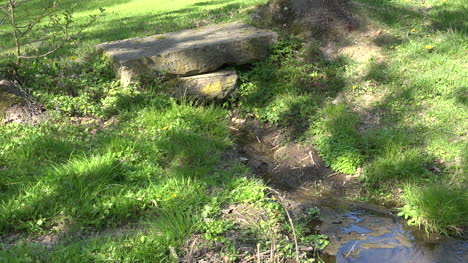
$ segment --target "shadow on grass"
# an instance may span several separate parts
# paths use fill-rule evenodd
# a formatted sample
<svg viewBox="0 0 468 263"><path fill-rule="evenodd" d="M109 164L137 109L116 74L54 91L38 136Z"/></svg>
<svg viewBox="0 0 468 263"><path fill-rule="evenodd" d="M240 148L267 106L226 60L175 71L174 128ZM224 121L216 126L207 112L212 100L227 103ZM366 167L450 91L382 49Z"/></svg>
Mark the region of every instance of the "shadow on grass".
<svg viewBox="0 0 468 263"><path fill-rule="evenodd" d="M92 29L82 35L80 39L87 40L99 39L102 42L106 41L119 40L133 37L172 32L225 21L231 21L239 16L238 10L243 6L239 3L230 3L233 1L215 1L208 5L204 5L207 6L223 4L221 8L204 10L197 4L178 10L156 14L135 16L101 21L98 29Z"/></svg>
<svg viewBox="0 0 468 263"><path fill-rule="evenodd" d="M82 1L68 0L64 0L59 2L58 9L57 8L59 14L65 11L71 11L74 13L92 11L89 13L98 12L100 8L110 8L114 6L123 5L135 0L96 0ZM17 8L17 13L18 21L23 22L24 19L34 17L40 14L40 13L46 6L47 2L55 3L53 1L34 0L30 1L26 1Z"/></svg>
<svg viewBox="0 0 468 263"><path fill-rule="evenodd" d="M341 72L347 64L345 60L339 60L332 62L324 61L317 49L306 49L314 58L311 63L302 60L296 55L299 51L301 44L292 39L285 39L280 41L270 57L265 61L256 64L251 71L241 72L241 81L237 104L241 111L256 113L256 117L275 125L289 129L292 140L303 139L313 118L317 115L317 111L333 98L344 88L345 82Z"/></svg>
<svg viewBox="0 0 468 263"><path fill-rule="evenodd" d="M166 12L148 13L124 17L114 18L110 15L104 16L95 24L78 36L78 41L73 45L68 44L50 56L52 57L71 56L76 54L77 46L83 46L83 42L87 44L84 52L88 52L92 45L104 42L151 35L176 31L212 24L237 20L243 16L241 9L244 4L234 0L218 0L220 1L201 2L188 5L181 9ZM76 7L75 11L87 11L97 9L102 6L107 7L121 5L132 1L128 0L122 0L108 3L82 1ZM79 18L75 23L76 26L86 23L84 19ZM7 48L11 48L15 45L12 40L5 44ZM72 1L67 1L63 4L65 8L72 6ZM36 6L40 5L40 1L34 1L29 4ZM217 6L221 7L214 9Z"/></svg>
<svg viewBox="0 0 468 263"><path fill-rule="evenodd" d="M357 6L362 6L367 9L370 16L379 21L391 27L397 27L401 26L409 28L413 28L411 24L404 24L408 21L430 21L424 27L429 30L433 30L434 29L442 32L453 31L461 35L468 33L468 26L465 18L468 14L468 10L466 5L463 1L448 3L450 4L436 4L428 9L420 9L398 6L398 3L378 1L360 0L360 4Z"/></svg>
<svg viewBox="0 0 468 263"><path fill-rule="evenodd" d="M171 104L166 101L163 105L157 102L151 105L142 107L134 106L125 118L136 120L130 124L120 124L88 136L82 141L83 145L79 143L80 133L87 132L86 127L71 127L48 134L46 126L39 139L22 138L23 144L18 144L3 154L12 158L0 172L2 176L2 199L0 222L0 229L4 233L14 230L29 231L48 230L59 227L98 228L112 227L137 220L145 214L158 213L159 209L176 211L201 208L208 197L207 187L219 184L229 184L227 176L221 181L215 174L215 167L219 163L222 150L228 145L227 131L223 124L224 115L219 110L172 105L167 110L166 106ZM13 152L27 152L22 162L15 162ZM56 143L56 135L72 137L76 139L60 139L60 144ZM28 174L20 175L23 168ZM35 155L40 155L41 159L37 160ZM166 124L170 129L162 129ZM43 155L50 150L51 154Z"/></svg>
<svg viewBox="0 0 468 263"><path fill-rule="evenodd" d="M299 62L300 58L290 54L300 49L292 43L282 46L281 42L269 60L258 64L244 77L240 90L240 109L272 124L279 125L292 130L292 140L303 137L311 122L312 127L320 154L330 166L336 170L353 174L362 164L365 172L362 178L373 190L382 191L408 183L413 187L422 184L429 185L454 181L462 181L453 185L454 189L463 184L463 176L459 173L460 163L455 170L449 167L455 164L444 161L446 148L451 143L447 138L445 146L431 141L434 136L442 136L460 139L453 122L430 121L431 107L428 103L444 103L452 100L459 104L463 102L464 93L460 88L455 90L456 96L451 97L453 92L443 92L442 86L450 84L441 80L449 76L442 75L438 80L430 68L415 72L415 76L410 76L402 68L413 65L406 61L407 65L399 65L390 61L380 60L371 61L360 81L373 84L376 89L388 89L379 102L365 109L365 113L380 120L368 129L359 130L364 120L363 116L349 126L339 120L351 120L353 116L348 115L353 109L347 108L341 111L327 112L329 108L337 107L329 104L345 87L347 83L342 74L344 68L351 65L346 63L322 61L309 67ZM399 31L404 27L409 31L418 20L425 19L428 14L422 14L414 10L387 5L366 9L373 19ZM461 35L466 31L463 14L466 9L446 13L436 11L441 7L434 7L430 14L431 18L428 25L424 24L424 31L437 30L444 34L456 28L454 34ZM402 37L383 34L375 38L374 43L381 47L403 46L413 44ZM409 55L417 63L424 60L437 61L424 47ZM457 143L458 150L451 149L451 154L456 155L463 151L464 147ZM322 122L322 127L313 127L317 122ZM316 172L305 169L305 173L312 174ZM458 26L451 26L454 21L458 21ZM435 152L434 147L443 149ZM448 18L450 14L456 18Z"/></svg>

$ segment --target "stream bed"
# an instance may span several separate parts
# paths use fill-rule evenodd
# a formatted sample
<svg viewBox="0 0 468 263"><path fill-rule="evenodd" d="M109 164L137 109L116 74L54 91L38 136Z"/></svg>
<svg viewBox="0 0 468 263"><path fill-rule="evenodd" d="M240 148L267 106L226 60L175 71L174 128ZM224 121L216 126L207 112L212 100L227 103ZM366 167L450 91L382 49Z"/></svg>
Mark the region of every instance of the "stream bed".
<svg viewBox="0 0 468 263"><path fill-rule="evenodd" d="M353 197L358 197L360 187L358 176L351 177L344 175L339 175L328 169L313 147L290 143L285 145L276 142L280 134L275 130L244 125L235 127L236 151L240 159L244 161L256 175L261 177L274 188L283 192L287 198L294 204L293 213L300 213L297 208L319 207L320 211L320 217L309 225L311 234L320 233L328 236L330 244L320 255L325 263L342 262L385 263L399 262L423 263L430 262L457 263L468 262L468 241L455 239L438 235L427 235L423 230L408 226L404 220L396 215L396 210L387 208L386 206L363 202L353 201Z"/></svg>
<svg viewBox="0 0 468 263"><path fill-rule="evenodd" d="M326 262L379 262L383 263L398 262L424 263L429 262L468 262L468 242L435 235L427 236L424 231L413 227L408 227L402 219L394 215L391 211L384 207L371 204L341 200L329 195L318 196L308 189L303 189L290 193L291 197L305 206L316 206L320 208L321 214L319 220L311 224L310 228L319 233L327 235L331 243L323 252L322 259Z"/></svg>

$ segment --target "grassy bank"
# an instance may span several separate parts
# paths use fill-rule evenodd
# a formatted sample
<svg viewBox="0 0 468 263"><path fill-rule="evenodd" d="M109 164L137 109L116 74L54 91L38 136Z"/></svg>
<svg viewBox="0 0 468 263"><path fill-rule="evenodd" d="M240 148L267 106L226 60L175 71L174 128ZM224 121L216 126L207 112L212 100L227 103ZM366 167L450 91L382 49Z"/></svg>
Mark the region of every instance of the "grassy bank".
<svg viewBox="0 0 468 263"><path fill-rule="evenodd" d="M401 214L410 219L411 224L424 226L426 230L453 234L461 231L467 225L468 201L466 192L467 150L467 72L467 30L464 18L467 14L467 4L463 1L363 1L354 3L354 11L361 24L360 29L353 32L332 32L315 43L304 45L301 39L285 37L269 60L259 63L252 71L245 73L238 104L248 115L288 128L294 139L314 144L323 158L335 171L351 174L360 173L363 184L367 186L368 198L399 203L403 207ZM441 209L447 213L440 214Z"/></svg>
<svg viewBox="0 0 468 263"><path fill-rule="evenodd" d="M88 16L103 7L107 14L81 36L50 58L26 62L20 72L32 95L48 109L51 119L39 125L11 124L0 126L0 261L13 262L83 262L106 261L135 262L157 261L166 262L191 253L190 245L205 239L205 250L227 261L245 257L238 244L255 247L260 242L262 251L270 249L272 239L277 241L278 254L287 259L296 257L288 221L280 204L270 196L263 182L245 177L250 172L235 160L227 160L222 157L232 143L228 128L229 109L238 107L245 116L287 128L295 140L316 145L323 159L336 171L352 174L363 168L361 178L369 194L366 198L397 202L410 223L425 226L427 230L452 234L467 224L468 213L466 188L467 154L467 86L466 5L463 0L427 1L422 7L420 1L359 1L354 8L362 23L362 29L348 34L344 40L326 39L307 44L300 37L284 36L269 58L248 69L239 69L241 82L237 97L226 103L226 107L194 105L188 101L177 102L160 93L162 86L156 81L121 89L108 63L95 56L93 46L99 42L166 32L208 24L246 18L251 7L267 0L177 1L110 1L80 1L75 7L76 25L84 24ZM304 236L304 222L297 222L299 242L320 247L326 244L322 236ZM240 207L255 219L242 224L228 213ZM14 43L1 36L1 64L7 59ZM323 47L327 42L339 44L330 57ZM63 7L71 7L74 1L63 0ZM41 1L30 1L31 9Z"/></svg>
<svg viewBox="0 0 468 263"><path fill-rule="evenodd" d="M268 242L291 233L281 206L266 194L267 190L263 182L246 178L248 170L235 160L221 160L223 151L231 145L226 122L227 111L212 107L196 107L186 103L179 104L164 96L147 94L107 123L100 123L87 119L72 119L60 122L56 120L33 127L25 125L8 125L0 127L1 162L0 228L3 242L0 251L1 262L92 262L104 260L127 262L166 262L175 259L176 255L185 256L187 243L196 235L207 243L203 249L214 252L213 256L232 260L243 257L236 242L251 242L268 246ZM229 208L246 207L251 209L239 214L257 219L240 226L235 218L222 211ZM288 242L278 241L278 257L295 257L294 250ZM307 236L297 233L304 243L322 242L319 236ZM226 232L237 233L236 239L228 238ZM251 210L260 212L262 217L256 217Z"/></svg>
<svg viewBox="0 0 468 263"><path fill-rule="evenodd" d="M130 262L166 262L207 257L220 259L227 262L254 257L257 250L271 251L271 242L275 243L274 255L278 258L315 257L315 253L297 255L289 222L280 203L271 195L263 182L250 177L248 169L237 160L225 159L225 152L232 144L228 126L229 111L220 107L196 105L188 101L177 101L162 94L163 87L157 80L122 89L116 80L109 63L95 55L93 45L104 41L171 31L224 21L230 21L245 16L246 9L259 1L81 1L75 7L75 27L85 23L88 15L96 12L100 6L106 9L106 15L74 41L49 58L25 62L19 73L32 96L48 109L48 119L36 125L20 124L7 124L0 126L0 262L88 262L107 261ZM325 246L327 242L321 235L305 235L304 218L295 223L298 244L313 245L318 248ZM2 73L7 73L9 53L12 49L13 43L2 36ZM26 3L28 12L33 13L41 2L33 1ZM75 1L63 1L62 7L70 8ZM27 14L19 12L19 19L25 19Z"/></svg>
<svg viewBox="0 0 468 263"><path fill-rule="evenodd" d="M100 18L98 22L81 34L79 39L64 48L59 52L64 56L79 56L88 54L96 44L108 41L168 32L221 22L233 21L246 16L248 10L258 4L266 3L266 0L227 0L213 1L191 0L170 1L158 0L119 0L115 1L109 0L94 0L84 1L62 0L60 6L61 10L68 10L73 11L74 22L73 31L89 21L89 15L99 14L99 8L105 8L105 16ZM43 2L39 1L31 1L22 6L19 10L17 17L21 21L38 13ZM11 48L15 45L13 39L2 38L1 43L5 49ZM7 1L0 1L1 5Z"/></svg>

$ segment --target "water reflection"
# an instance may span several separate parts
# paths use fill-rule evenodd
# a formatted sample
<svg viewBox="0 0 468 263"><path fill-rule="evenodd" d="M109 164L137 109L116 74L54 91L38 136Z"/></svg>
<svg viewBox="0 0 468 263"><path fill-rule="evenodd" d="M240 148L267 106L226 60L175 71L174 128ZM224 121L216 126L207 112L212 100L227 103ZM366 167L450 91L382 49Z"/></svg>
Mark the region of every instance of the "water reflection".
<svg viewBox="0 0 468 263"><path fill-rule="evenodd" d="M321 214L319 220L315 220L308 225L312 233L319 233L327 235L330 240L330 245L323 251L322 258L326 263L339 262L388 263L394 262L403 263L409 262L414 263L452 263L468 262L468 242L435 235L428 237L423 231L406 226L405 222L385 207L369 203L347 201L337 192L332 181L328 182L320 180L325 176L318 177L319 181L314 186L306 187L300 187L288 184L288 180L298 176L298 170L303 176L310 172L314 172L313 167L310 169L292 168L279 173L274 171L278 168L274 148L256 137L251 130L241 129L236 135L236 142L241 147L241 152L248 157L250 166L256 174L262 177L274 187L287 193L288 198L296 202L303 207L316 206L320 208Z"/></svg>
<svg viewBox="0 0 468 263"><path fill-rule="evenodd" d="M366 204L355 203L329 199L326 203L335 202L346 203L347 208L340 208L321 206L322 214L320 218L321 222L312 227L317 231L330 237L331 245L325 249L322 259L326 262L379 262L384 263L399 262L425 263L432 262L446 262L451 263L468 262L468 242L441 237L437 237L430 239L416 229L406 227L401 220L388 213L381 207L374 207L368 208ZM320 206L320 202L312 202Z"/></svg>

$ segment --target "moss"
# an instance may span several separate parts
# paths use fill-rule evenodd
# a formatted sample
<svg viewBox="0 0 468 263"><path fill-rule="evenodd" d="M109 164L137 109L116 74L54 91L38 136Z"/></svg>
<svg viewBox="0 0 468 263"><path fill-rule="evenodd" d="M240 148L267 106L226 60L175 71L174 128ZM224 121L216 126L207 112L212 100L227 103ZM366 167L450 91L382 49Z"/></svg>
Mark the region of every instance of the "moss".
<svg viewBox="0 0 468 263"><path fill-rule="evenodd" d="M157 35L153 37L158 40L163 40L168 38L168 36L162 35Z"/></svg>
<svg viewBox="0 0 468 263"><path fill-rule="evenodd" d="M223 82L217 81L216 82L210 83L205 86L201 91L204 95L211 97L215 97L221 93L222 93Z"/></svg>

